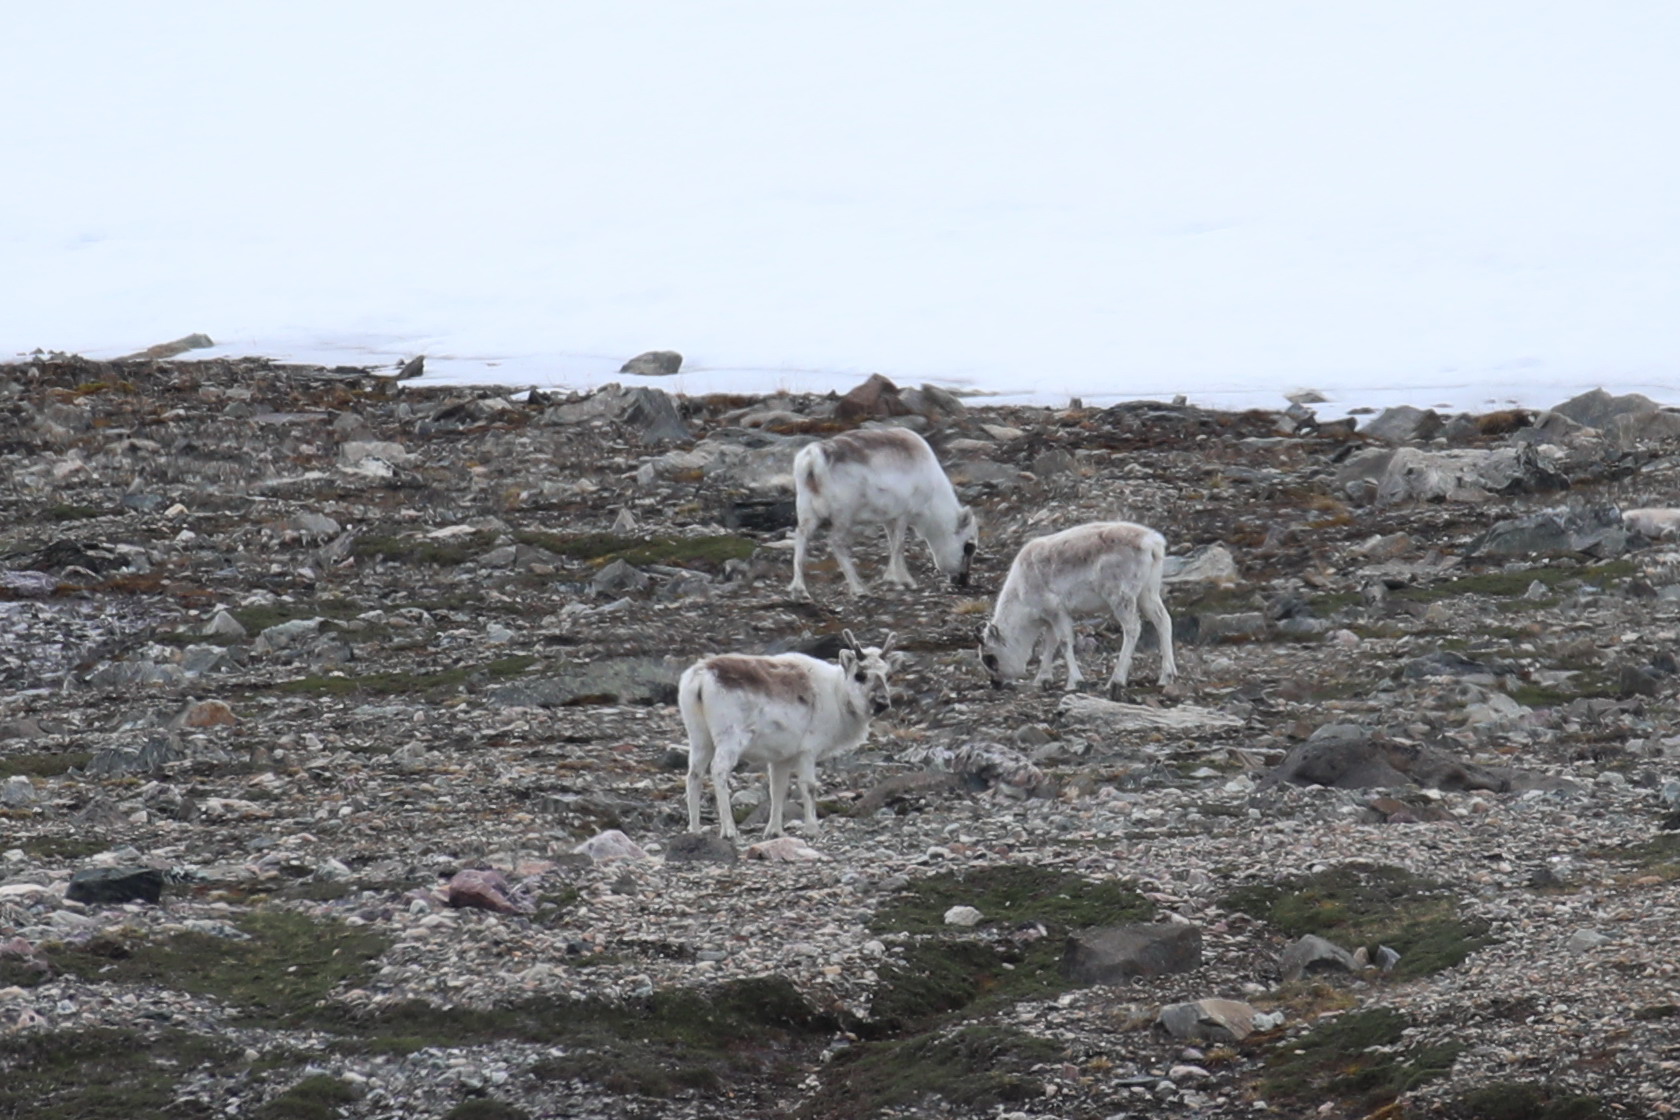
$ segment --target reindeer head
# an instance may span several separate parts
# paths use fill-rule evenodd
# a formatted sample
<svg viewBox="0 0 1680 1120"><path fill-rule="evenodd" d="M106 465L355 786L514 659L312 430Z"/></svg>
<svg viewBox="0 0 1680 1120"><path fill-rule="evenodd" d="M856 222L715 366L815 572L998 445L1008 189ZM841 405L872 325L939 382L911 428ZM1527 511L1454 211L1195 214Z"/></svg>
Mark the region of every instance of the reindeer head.
<svg viewBox="0 0 1680 1120"><path fill-rule="evenodd" d="M879 715L891 708L891 691L888 678L891 667L887 657L896 636L890 632L881 647L862 647L849 629L842 633L848 647L841 650L839 656L840 665L848 678L850 685L868 705L871 715Z"/></svg>
<svg viewBox="0 0 1680 1120"><path fill-rule="evenodd" d="M981 629L978 653L982 665L989 676L993 689L1001 689L1008 683L1024 675L1027 661L1025 654L1016 651L996 622L989 622Z"/></svg>
<svg viewBox="0 0 1680 1120"><path fill-rule="evenodd" d="M953 584L958 587L967 587L969 583L971 562L977 548L978 522L971 508L962 505L959 509L953 535L954 542L960 546L961 553L956 570L951 573Z"/></svg>

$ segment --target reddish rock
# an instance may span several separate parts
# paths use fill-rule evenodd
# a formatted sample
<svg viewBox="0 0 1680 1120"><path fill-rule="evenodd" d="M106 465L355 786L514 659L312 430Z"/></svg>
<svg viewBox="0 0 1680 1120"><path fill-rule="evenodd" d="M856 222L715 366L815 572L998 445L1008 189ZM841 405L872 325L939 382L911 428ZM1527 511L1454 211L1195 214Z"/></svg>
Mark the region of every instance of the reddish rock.
<svg viewBox="0 0 1680 1120"><path fill-rule="evenodd" d="M845 422L854 422L910 414L910 408L901 400L900 392L894 383L880 374L872 374L868 380L851 390L842 397L836 409L836 418Z"/></svg>
<svg viewBox="0 0 1680 1120"><path fill-rule="evenodd" d="M477 908L505 914L524 913L527 908L514 899L505 877L499 871L467 869L459 872L451 878L446 888L446 900L449 906L456 908Z"/></svg>
<svg viewBox="0 0 1680 1120"><path fill-rule="evenodd" d="M206 728L220 726L231 726L238 722L229 705L219 700L207 700L193 704L183 713L182 722L186 728Z"/></svg>

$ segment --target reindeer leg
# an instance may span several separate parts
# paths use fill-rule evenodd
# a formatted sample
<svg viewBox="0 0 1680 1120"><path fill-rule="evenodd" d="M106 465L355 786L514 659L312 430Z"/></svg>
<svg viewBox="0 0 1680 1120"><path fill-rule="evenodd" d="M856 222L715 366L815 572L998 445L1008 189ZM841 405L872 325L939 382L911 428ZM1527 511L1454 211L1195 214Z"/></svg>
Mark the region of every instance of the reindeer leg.
<svg viewBox="0 0 1680 1120"><path fill-rule="evenodd" d="M1066 691L1075 691L1084 678L1077 661L1074 644L1075 635L1072 617L1064 610L1059 610L1053 618L1052 622L1063 649L1067 665Z"/></svg>
<svg viewBox="0 0 1680 1120"><path fill-rule="evenodd" d="M850 523L843 525L837 522L831 526L829 537L830 547L846 579L849 592L854 596L861 596L868 588L860 577L850 552Z"/></svg>
<svg viewBox="0 0 1680 1120"><path fill-rule="evenodd" d="M1178 673L1173 646L1172 620L1158 591L1153 589L1145 589L1142 598L1143 612L1156 630L1160 649L1161 663L1159 683L1164 686L1176 679Z"/></svg>
<svg viewBox="0 0 1680 1120"><path fill-rule="evenodd" d="M793 577L789 587L790 596L807 600L810 596L806 586L804 572L811 528L809 522L802 517L798 523L794 537Z"/></svg>
<svg viewBox="0 0 1680 1120"><path fill-rule="evenodd" d="M711 775L719 819L720 836L725 839L732 839L738 834L731 803L730 775L738 760L741 750L740 744L718 749L711 761Z"/></svg>
<svg viewBox="0 0 1680 1120"><path fill-rule="evenodd" d="M813 837L817 834L819 826L816 810L816 790L817 786L814 759L809 755L803 755L799 761L797 773L800 791L804 809L804 833L809 837Z"/></svg>
<svg viewBox="0 0 1680 1120"><path fill-rule="evenodd" d="M1128 598L1109 604L1120 624L1123 636L1122 643L1108 687L1111 697L1118 698L1128 681L1130 665L1141 633L1141 623L1136 598Z"/></svg>
<svg viewBox="0 0 1680 1120"><path fill-rule="evenodd" d="M899 518L886 523L886 531L889 547L889 556L887 568L887 578L904 587L913 588L917 585L905 562L905 546L908 518Z"/></svg>
<svg viewBox="0 0 1680 1120"><path fill-rule="evenodd" d="M786 794L789 778L793 770L792 761L770 761L767 766L770 801L769 819L764 834L766 838L785 834L783 821Z"/></svg>

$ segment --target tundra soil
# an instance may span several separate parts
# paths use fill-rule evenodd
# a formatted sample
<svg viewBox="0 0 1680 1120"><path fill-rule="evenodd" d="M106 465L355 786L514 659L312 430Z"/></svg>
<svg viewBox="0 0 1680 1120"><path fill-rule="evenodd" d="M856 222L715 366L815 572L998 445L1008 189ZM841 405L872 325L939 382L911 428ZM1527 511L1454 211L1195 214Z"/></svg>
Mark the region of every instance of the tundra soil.
<svg viewBox="0 0 1680 1120"><path fill-rule="evenodd" d="M997 408L879 384L850 398L675 398L640 390L561 400L250 361L97 363L53 354L0 371L0 1117L517 1117L1646 1117L1680 1108L1680 552L1621 529L1618 508L1680 505L1679 417L1644 402L1591 396L1542 415L1386 416L1366 431L1292 410L1227 414L1146 401L1105 410ZM710 838L687 837L676 674L703 654L801 649L832 657L844 630L871 644L897 633L896 702L859 753L823 766L820 832L761 846L763 775L736 774L741 848ZM850 598L820 539L806 602L788 598L791 457L806 441L862 423L906 423L925 433L983 526L972 586L949 587L914 543L919 588ZM1103 690L1120 637L1112 619L1081 622L1084 691L989 688L973 648L1011 557L1024 540L1088 520L1139 520L1166 535L1181 680L1161 688L1150 636L1117 703ZM1073 965L1109 928L1136 923L1192 951L1093 980ZM875 533L857 551L867 579L885 564Z"/></svg>

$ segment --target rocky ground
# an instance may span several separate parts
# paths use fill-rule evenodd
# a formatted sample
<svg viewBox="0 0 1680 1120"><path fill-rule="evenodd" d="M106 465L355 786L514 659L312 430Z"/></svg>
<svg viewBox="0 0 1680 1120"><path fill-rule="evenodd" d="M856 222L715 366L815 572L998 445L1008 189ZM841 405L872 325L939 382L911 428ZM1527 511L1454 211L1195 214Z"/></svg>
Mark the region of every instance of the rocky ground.
<svg viewBox="0 0 1680 1120"><path fill-rule="evenodd" d="M250 361L88 361L48 354L0 371L0 1115L43 1117L1195 1116L1647 1117L1680 1109L1680 551L1623 529L1620 509L1678 504L1680 414L1595 393L1544 412L1446 418L1415 410L1322 424L1309 406L1228 415L1162 402L1061 410L991 407L874 381L843 399L673 398L645 388L564 400ZM833 650L840 630L901 638L897 702L859 754L824 767L821 832L764 846L686 838L676 674L710 651ZM1165 533L1182 680L1160 688L1147 646L1124 697L987 688L972 647L1015 548L1035 534L1123 516ZM810 603L788 599L791 455L807 441L862 423L906 423L926 433L984 526L973 586L953 590L916 554L922 588L848 599L821 544ZM1080 637L1089 685L1101 685L1119 635L1091 619ZM738 806L749 843L762 823L760 776L740 774Z"/></svg>

